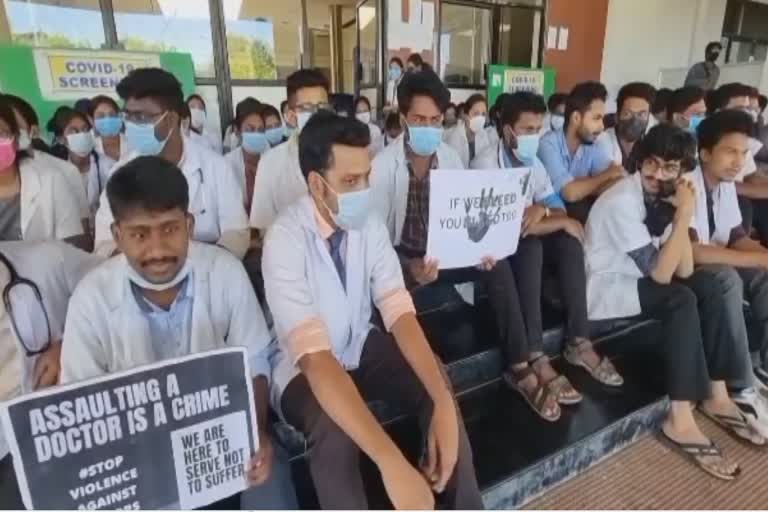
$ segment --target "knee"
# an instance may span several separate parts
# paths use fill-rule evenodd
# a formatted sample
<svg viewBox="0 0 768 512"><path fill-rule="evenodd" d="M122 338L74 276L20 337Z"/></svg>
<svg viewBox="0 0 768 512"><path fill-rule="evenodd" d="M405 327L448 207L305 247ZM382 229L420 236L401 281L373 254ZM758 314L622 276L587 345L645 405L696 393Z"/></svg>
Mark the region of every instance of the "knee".
<svg viewBox="0 0 768 512"><path fill-rule="evenodd" d="M584 249L580 241L568 233L563 231L555 234L555 247L558 253L558 257L570 260L577 258L583 260Z"/></svg>
<svg viewBox="0 0 768 512"><path fill-rule="evenodd" d="M527 236L529 237L521 238L518 244L518 248L516 254L527 261L541 261L543 256L543 245L539 237L533 236Z"/></svg>
<svg viewBox="0 0 768 512"><path fill-rule="evenodd" d="M689 312L697 313L697 306L698 300L696 294L689 288L684 285L677 283L672 283L668 285L670 288L670 294L668 300L668 304L670 308L670 313L677 313Z"/></svg>
<svg viewBox="0 0 768 512"><path fill-rule="evenodd" d="M714 265L708 268L714 278L714 282L712 288L713 293L725 296L736 296L740 302L743 295L743 282L737 271L733 267L720 265Z"/></svg>

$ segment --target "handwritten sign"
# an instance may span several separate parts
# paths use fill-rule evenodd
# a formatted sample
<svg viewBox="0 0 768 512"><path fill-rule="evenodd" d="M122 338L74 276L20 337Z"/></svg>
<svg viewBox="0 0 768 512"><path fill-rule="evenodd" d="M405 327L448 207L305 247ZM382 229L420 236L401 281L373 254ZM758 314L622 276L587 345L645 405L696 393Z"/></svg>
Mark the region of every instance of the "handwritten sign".
<svg viewBox="0 0 768 512"><path fill-rule="evenodd" d="M438 260L440 269L468 267L481 263L482 259L489 256L499 260L516 252L525 204L524 187L530 173L528 168L499 170L433 170L430 175L430 197L427 256Z"/></svg>
<svg viewBox="0 0 768 512"><path fill-rule="evenodd" d="M59 49L35 49L34 58L41 93L44 99L55 101L77 99L101 94L115 96L115 89L120 80L134 69L145 67L159 67L160 61L158 54L145 53L113 52Z"/></svg>
<svg viewBox="0 0 768 512"><path fill-rule="evenodd" d="M234 348L203 353L23 396L3 404L1 420L11 448L15 469L25 506L30 509L121 509L198 508L231 496L246 488L245 468L250 456L258 450L255 411L245 349Z"/></svg>

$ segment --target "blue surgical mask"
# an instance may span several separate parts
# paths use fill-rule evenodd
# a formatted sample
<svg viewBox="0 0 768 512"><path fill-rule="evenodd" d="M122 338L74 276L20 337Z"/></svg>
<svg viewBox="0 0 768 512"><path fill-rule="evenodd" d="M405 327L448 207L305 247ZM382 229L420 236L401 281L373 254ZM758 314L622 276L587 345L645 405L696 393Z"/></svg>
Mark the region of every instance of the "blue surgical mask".
<svg viewBox="0 0 768 512"><path fill-rule="evenodd" d="M402 75L402 71L400 67L396 65L391 65L389 68L388 73L388 77L390 81L394 81L398 80L401 76Z"/></svg>
<svg viewBox="0 0 768 512"><path fill-rule="evenodd" d="M138 124L128 121L125 122L125 134L128 145L142 156L155 156L162 152L173 131L169 132L165 140L158 140L155 134L155 127L167 116L167 112L155 123Z"/></svg>
<svg viewBox="0 0 768 512"><path fill-rule="evenodd" d="M409 140L409 144L411 148L417 155L425 157L434 154L442 142L443 127L421 126L412 126L408 125Z"/></svg>
<svg viewBox="0 0 768 512"><path fill-rule="evenodd" d="M241 132L242 144L242 148L247 152L251 154L261 154L267 151L270 147L265 133L257 132Z"/></svg>
<svg viewBox="0 0 768 512"><path fill-rule="evenodd" d="M515 151L516 156L524 163L528 165L532 164L536 156L538 150L540 135L538 134L530 134L524 135L516 136L517 142L517 148Z"/></svg>
<svg viewBox="0 0 768 512"><path fill-rule="evenodd" d="M95 119L95 127L98 134L104 137L113 137L119 134L123 126L123 122L121 118L117 116L112 116L108 117L104 117Z"/></svg>
<svg viewBox="0 0 768 512"><path fill-rule="evenodd" d="M550 121L551 126L552 130L557 131L562 130L564 126L564 116L557 114L552 114Z"/></svg>
<svg viewBox="0 0 768 512"><path fill-rule="evenodd" d="M360 230L365 226L371 207L370 192L370 188L352 192L338 193L323 179L326 185L337 197L338 213L335 213L326 206L335 224L346 231L353 230Z"/></svg>
<svg viewBox="0 0 768 512"><path fill-rule="evenodd" d="M695 135L698 127L700 123L704 120L704 116L695 115L690 118L689 122L688 131L694 134Z"/></svg>
<svg viewBox="0 0 768 512"><path fill-rule="evenodd" d="M278 126L267 130L266 129L265 133L267 140L272 147L278 144L282 141L284 134L284 126Z"/></svg>

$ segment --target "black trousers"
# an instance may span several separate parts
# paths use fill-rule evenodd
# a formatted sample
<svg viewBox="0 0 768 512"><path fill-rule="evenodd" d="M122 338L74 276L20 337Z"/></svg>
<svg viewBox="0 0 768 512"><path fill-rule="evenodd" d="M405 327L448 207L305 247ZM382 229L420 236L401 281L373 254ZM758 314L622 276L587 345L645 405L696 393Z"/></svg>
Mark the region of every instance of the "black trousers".
<svg viewBox="0 0 768 512"><path fill-rule="evenodd" d="M300 375L292 380L284 391L281 401L282 409L286 421L305 435L309 446L309 466L320 505L324 509L369 509L360 472L360 449L333 421L323 410L313 394L305 377ZM427 392L405 359L391 336L372 328L365 343L359 367L349 373L365 401L377 400L398 406L401 410L418 417L422 436L426 436L432 415L433 405ZM482 509L483 505L476 478L471 449L463 423L459 416L459 452L456 467L443 495L449 508L466 509Z"/></svg>
<svg viewBox="0 0 768 512"><path fill-rule="evenodd" d="M744 298L749 302L753 320L752 324L754 329L750 338L750 351L758 356L757 364L766 365L766 352L768 352L768 271L757 268L740 268L738 273L743 283Z"/></svg>
<svg viewBox="0 0 768 512"><path fill-rule="evenodd" d="M0 510L21 510L25 509L22 499L13 465L12 457L8 453L0 462Z"/></svg>
<svg viewBox="0 0 768 512"><path fill-rule="evenodd" d="M768 247L768 200L764 199L748 199L739 195L738 200L742 218L742 224L747 233L751 232L753 227L757 233L758 238L762 245Z"/></svg>
<svg viewBox="0 0 768 512"><path fill-rule="evenodd" d="M596 199L595 197L588 197L579 201L566 203L566 209L569 217L571 217L586 225L589 213Z"/></svg>
<svg viewBox="0 0 768 512"><path fill-rule="evenodd" d="M641 309L644 316L655 318L662 322L663 333L658 342L665 365L666 383L670 399L684 401L700 401L709 398L711 381L739 379L745 370L743 351L739 349L739 344L744 345L745 339L737 339L728 316L728 308L726 302L732 298L734 290L714 273L704 269L697 269L690 278L660 285L648 277L639 280L637 284Z"/></svg>

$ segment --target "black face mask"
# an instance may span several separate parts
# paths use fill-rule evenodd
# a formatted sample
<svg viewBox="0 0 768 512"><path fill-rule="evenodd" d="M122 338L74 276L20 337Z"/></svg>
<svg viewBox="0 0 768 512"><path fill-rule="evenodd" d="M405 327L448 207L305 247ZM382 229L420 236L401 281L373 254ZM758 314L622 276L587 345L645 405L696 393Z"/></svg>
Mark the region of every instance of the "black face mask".
<svg viewBox="0 0 768 512"><path fill-rule="evenodd" d="M712 51L707 54L706 59L707 61L712 62L714 63L718 58L720 53L719 51Z"/></svg>
<svg viewBox="0 0 768 512"><path fill-rule="evenodd" d="M616 126L616 132L622 139L628 142L635 142L641 138L647 127L648 121L637 117L633 117L623 120L619 120Z"/></svg>
<svg viewBox="0 0 768 512"><path fill-rule="evenodd" d="M662 236L668 225L673 221L676 210L675 206L664 200L665 199L675 194L676 185L674 181L666 181L661 183L659 195L653 196L646 195L645 199L646 213L645 224L651 236L656 237Z"/></svg>

